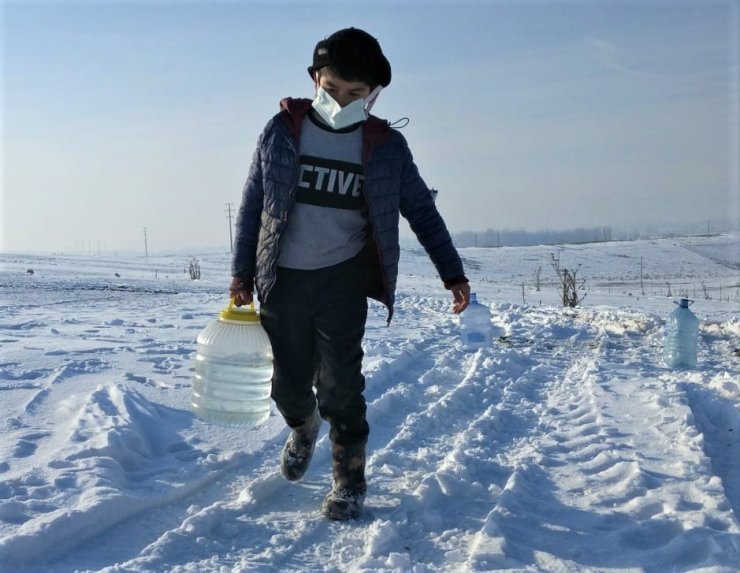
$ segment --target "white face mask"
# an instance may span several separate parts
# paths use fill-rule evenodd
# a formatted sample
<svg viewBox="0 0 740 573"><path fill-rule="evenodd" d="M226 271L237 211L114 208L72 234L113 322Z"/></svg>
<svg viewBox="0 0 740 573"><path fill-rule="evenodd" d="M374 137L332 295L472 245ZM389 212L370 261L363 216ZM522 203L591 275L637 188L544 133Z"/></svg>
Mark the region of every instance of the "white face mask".
<svg viewBox="0 0 740 573"><path fill-rule="evenodd" d="M332 96L321 87L317 88L316 96L312 103L312 107L316 110L319 115L328 125L334 129L341 129L366 120L372 107L377 99L377 97L383 86L378 86L371 92L367 98L361 98L354 101L343 107L340 106Z"/></svg>

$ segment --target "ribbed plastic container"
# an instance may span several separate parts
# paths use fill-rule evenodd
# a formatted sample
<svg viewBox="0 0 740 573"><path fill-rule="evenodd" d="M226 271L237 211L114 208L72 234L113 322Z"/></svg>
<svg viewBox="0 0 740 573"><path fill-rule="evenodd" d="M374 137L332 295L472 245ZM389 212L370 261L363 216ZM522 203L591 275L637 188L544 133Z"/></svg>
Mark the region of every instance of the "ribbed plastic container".
<svg viewBox="0 0 740 573"><path fill-rule="evenodd" d="M699 326L699 320L689 308L693 301L684 298L677 302L678 306L669 316L666 323L664 346L664 357L666 364L669 368L688 368L692 369L697 367L697 349Z"/></svg>
<svg viewBox="0 0 740 573"><path fill-rule="evenodd" d="M218 319L209 323L197 337L197 352L195 360L195 371L192 388L192 409L199 418L205 421L223 425L249 428L258 426L266 421L270 414L270 397L273 368L273 357L270 343L266 333L259 321L259 314L253 309L237 309L231 305L220 313Z"/></svg>
<svg viewBox="0 0 740 573"><path fill-rule="evenodd" d="M492 326L490 309L485 305L478 302L476 293L471 293L469 306L460 315L460 331L462 342L462 346L465 351L473 351L483 347L492 347Z"/></svg>

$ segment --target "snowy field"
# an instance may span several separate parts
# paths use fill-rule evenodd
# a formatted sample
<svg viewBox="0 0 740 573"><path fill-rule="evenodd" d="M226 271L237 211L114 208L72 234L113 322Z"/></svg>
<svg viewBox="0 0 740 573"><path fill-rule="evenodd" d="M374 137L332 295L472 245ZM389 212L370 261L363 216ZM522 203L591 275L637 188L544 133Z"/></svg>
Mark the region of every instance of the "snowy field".
<svg viewBox="0 0 740 573"><path fill-rule="evenodd" d="M330 483L330 452L325 423L308 476L298 483L286 483L278 473L278 455L288 433L278 415L254 431L223 428L198 421L188 409L196 334L227 304L228 254L199 254L203 277L194 283L185 272L187 256L0 255L0 414L5 422L0 437L0 571L6 573L127 572L315 572L374 571L734 572L740 568L740 236L724 235L589 245L460 250L474 289L507 334L490 348L471 353L462 352L448 292L443 290L423 252L403 251L396 318L388 329L383 306L372 303L365 345L370 436L366 512L359 522L332 523L317 511ZM684 293L697 300L692 308L701 320L698 370L670 372L661 361L663 326L676 298ZM549 262L551 252L586 281L583 305L573 310L560 307ZM540 267L542 284L538 292L534 276Z"/></svg>

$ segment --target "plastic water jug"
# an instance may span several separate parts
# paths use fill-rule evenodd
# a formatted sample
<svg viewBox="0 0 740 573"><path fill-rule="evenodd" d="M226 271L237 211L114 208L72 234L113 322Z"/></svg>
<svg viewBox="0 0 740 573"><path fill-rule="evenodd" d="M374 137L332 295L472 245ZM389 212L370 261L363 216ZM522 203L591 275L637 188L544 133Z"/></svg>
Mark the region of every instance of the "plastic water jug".
<svg viewBox="0 0 740 573"><path fill-rule="evenodd" d="M491 315L489 307L478 302L476 293L471 293L469 306L460 315L460 329L463 349L466 351L473 351L480 348L492 346L492 330Z"/></svg>
<svg viewBox="0 0 740 573"><path fill-rule="evenodd" d="M195 359L195 371L192 388L192 409L201 420L230 426L255 427L266 421L270 414L270 399L273 358L270 342L260 322L259 314L252 304L249 309L235 308L232 300L227 308L220 312L217 320L210 322L197 336L197 351Z"/></svg>
<svg viewBox="0 0 740 573"><path fill-rule="evenodd" d="M678 306L669 316L666 325L664 347L664 359L669 368L678 368L682 367L693 368L697 367L697 343L699 327L699 320L689 308L694 301L684 298L677 302Z"/></svg>

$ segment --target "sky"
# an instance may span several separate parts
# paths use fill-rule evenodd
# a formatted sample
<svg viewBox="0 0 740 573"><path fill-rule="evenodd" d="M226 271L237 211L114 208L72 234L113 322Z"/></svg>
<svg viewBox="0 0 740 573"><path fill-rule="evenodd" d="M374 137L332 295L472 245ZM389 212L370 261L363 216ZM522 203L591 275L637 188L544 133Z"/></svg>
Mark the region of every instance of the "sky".
<svg viewBox="0 0 740 573"><path fill-rule="evenodd" d="M738 122L740 91L740 0L680 2L535 1L215 2L184 2L3 2L2 7L2 175L0 251L9 252L97 252L229 248L229 212L237 210L257 139L283 97L313 97L313 85L306 71L315 43L342 27L359 26L378 38L392 66L393 78L372 111L391 122L407 116L411 122L402 129L426 184L439 190L438 207L451 231L506 229L539 230L605 226L646 231L673 226L737 227L740 220L740 140Z"/></svg>

